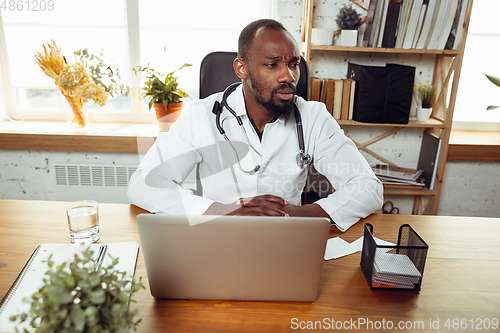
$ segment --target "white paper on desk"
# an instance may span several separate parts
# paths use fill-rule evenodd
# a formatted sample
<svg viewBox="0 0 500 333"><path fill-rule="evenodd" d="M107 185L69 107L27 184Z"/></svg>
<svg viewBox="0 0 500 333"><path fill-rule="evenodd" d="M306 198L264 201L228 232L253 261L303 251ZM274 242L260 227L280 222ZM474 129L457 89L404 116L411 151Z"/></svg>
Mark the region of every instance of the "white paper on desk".
<svg viewBox="0 0 500 333"><path fill-rule="evenodd" d="M339 237L328 239L324 258L325 260L336 259L356 252L351 245L351 244Z"/></svg>
<svg viewBox="0 0 500 333"><path fill-rule="evenodd" d="M363 236L351 243L346 242L346 241L339 237L328 239L324 257L325 260L337 259L344 256L359 252L362 250L363 240ZM389 242L373 237L378 245L386 245L393 246L396 244ZM388 252L391 249L387 249Z"/></svg>
<svg viewBox="0 0 500 333"><path fill-rule="evenodd" d="M94 252L95 257L101 244L90 244L84 245L64 243L65 244L41 244L39 249L32 257L30 262L20 274L19 279L9 294L5 296L6 298L0 308L0 332L14 329L15 324L9 320L10 316L29 311L30 305L21 301L25 298L31 299L32 294L37 291L44 283L45 272L49 269L45 261L52 254L52 260L56 266L66 262L72 262L75 254L80 253L89 246ZM113 260L107 255L109 254L114 258L119 258L119 262L114 268L120 271L126 271L128 279L133 276L135 268L139 247L137 242L124 242L120 243L107 243L107 253L103 261L103 267L108 266ZM29 321L22 324L21 328L28 327Z"/></svg>

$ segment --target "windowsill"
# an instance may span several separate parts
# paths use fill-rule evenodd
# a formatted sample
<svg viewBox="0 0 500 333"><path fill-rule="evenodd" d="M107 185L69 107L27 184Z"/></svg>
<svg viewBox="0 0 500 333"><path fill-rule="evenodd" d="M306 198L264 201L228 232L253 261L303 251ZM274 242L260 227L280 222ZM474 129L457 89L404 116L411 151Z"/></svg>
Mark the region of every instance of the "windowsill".
<svg viewBox="0 0 500 333"><path fill-rule="evenodd" d="M68 131L66 122L30 121L23 122L0 122L0 149L39 150L105 152L138 153L138 142L140 140L141 152L147 150L158 134L158 127L156 123L91 123L87 129L79 132L72 132ZM479 161L500 161L500 132L456 131L451 131L448 160Z"/></svg>
<svg viewBox="0 0 500 333"><path fill-rule="evenodd" d="M130 153L138 153L138 139L143 138L140 144L142 151L150 146L158 134L158 128L157 124L149 123L91 123L84 130L71 132L68 128L66 122L44 121L21 121L17 122L0 122L0 149L36 150L59 151L113 152Z"/></svg>
<svg viewBox="0 0 500 333"><path fill-rule="evenodd" d="M500 161L500 132L460 131L452 130L450 135L448 155L448 160L477 161Z"/></svg>

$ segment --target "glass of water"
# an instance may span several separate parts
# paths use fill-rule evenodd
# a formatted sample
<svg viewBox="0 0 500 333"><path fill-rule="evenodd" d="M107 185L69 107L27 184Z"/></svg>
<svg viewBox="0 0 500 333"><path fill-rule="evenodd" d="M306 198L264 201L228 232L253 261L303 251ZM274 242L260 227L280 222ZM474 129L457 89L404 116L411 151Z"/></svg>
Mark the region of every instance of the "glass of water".
<svg viewBox="0 0 500 333"><path fill-rule="evenodd" d="M100 238L98 203L91 200L81 200L69 204L66 209L71 242L74 243L85 244L98 242Z"/></svg>

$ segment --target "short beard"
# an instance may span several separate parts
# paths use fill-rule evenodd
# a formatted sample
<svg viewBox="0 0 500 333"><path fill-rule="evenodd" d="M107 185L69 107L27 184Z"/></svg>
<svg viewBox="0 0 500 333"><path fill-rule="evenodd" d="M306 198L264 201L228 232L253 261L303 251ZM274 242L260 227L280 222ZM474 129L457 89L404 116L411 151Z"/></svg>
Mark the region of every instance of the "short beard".
<svg viewBox="0 0 500 333"><path fill-rule="evenodd" d="M294 98L291 99L284 104L278 105L273 102L273 98L279 89L292 89L294 95L297 87L293 84L284 84L272 90L270 99L267 101L263 100L261 96L263 89L261 85L253 79L253 78L250 74L250 81L252 86L255 91L254 96L257 102L263 106L273 115L279 119L286 119L292 112L294 108Z"/></svg>

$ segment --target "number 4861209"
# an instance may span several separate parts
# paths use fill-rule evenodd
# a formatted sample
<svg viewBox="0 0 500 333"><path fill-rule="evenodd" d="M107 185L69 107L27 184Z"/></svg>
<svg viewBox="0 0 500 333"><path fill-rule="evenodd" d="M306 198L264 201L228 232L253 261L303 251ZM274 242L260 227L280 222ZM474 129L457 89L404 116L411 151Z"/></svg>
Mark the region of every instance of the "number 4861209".
<svg viewBox="0 0 500 333"><path fill-rule="evenodd" d="M26 11L50 11L54 10L54 0L3 0L0 7L3 11L15 11L19 12Z"/></svg>
<svg viewBox="0 0 500 333"><path fill-rule="evenodd" d="M457 329L468 330L487 330L492 329L496 330L499 326L499 322L497 318L478 318L472 319L460 318L462 319L456 318L448 318L444 325L448 329L459 330Z"/></svg>

